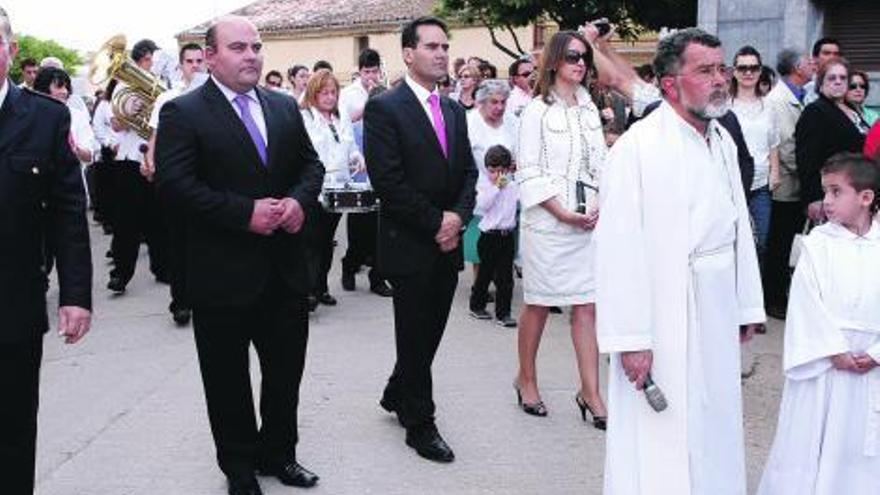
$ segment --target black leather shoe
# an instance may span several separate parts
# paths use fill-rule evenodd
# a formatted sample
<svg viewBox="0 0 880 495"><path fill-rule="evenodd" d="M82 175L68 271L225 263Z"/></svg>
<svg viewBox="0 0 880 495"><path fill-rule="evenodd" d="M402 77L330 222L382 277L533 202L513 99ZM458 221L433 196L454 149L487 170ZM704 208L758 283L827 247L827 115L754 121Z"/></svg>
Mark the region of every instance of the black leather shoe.
<svg viewBox="0 0 880 495"><path fill-rule="evenodd" d="M315 486L320 477L313 473L295 461L286 461L280 464L262 466L258 468L258 472L263 475L274 476L284 485L306 488Z"/></svg>
<svg viewBox="0 0 880 495"><path fill-rule="evenodd" d="M262 495L263 493L255 477L250 476L246 477L235 478L229 477L227 478L228 486L228 495Z"/></svg>
<svg viewBox="0 0 880 495"><path fill-rule="evenodd" d="M354 291L356 288L355 272L350 272L344 269L343 269L341 277L341 284L344 291Z"/></svg>
<svg viewBox="0 0 880 495"><path fill-rule="evenodd" d="M126 288L126 284L121 278L117 277L111 277L106 287L115 294L121 294L125 292Z"/></svg>
<svg viewBox="0 0 880 495"><path fill-rule="evenodd" d="M191 310L186 308L177 308L172 311L172 316L175 323L180 326L184 326L188 324L191 318Z"/></svg>
<svg viewBox="0 0 880 495"><path fill-rule="evenodd" d="M434 461L444 463L451 463L454 459L454 453L440 435L435 425L431 424L417 427L408 428L406 435L406 444L414 449L422 457Z"/></svg>
<svg viewBox="0 0 880 495"><path fill-rule="evenodd" d="M333 296L328 293L324 293L324 294L317 296L317 301L321 304L329 306L333 306L337 305L337 300Z"/></svg>
<svg viewBox="0 0 880 495"><path fill-rule="evenodd" d="M388 285L386 281L382 280L371 284L370 291L382 297L393 297L393 289Z"/></svg>

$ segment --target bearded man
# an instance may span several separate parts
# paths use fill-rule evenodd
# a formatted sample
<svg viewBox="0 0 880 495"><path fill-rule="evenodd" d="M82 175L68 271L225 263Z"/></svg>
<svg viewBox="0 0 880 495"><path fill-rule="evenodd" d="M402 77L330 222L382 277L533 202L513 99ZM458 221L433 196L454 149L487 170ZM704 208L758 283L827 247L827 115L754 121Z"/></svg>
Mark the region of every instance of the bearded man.
<svg viewBox="0 0 880 495"><path fill-rule="evenodd" d="M611 354L608 400L609 413L605 481L605 495L689 494L742 495L746 490L738 341L749 340L757 324L765 319L758 266L734 143L729 133L715 120L727 112L730 68L725 66L719 39L697 29L685 29L659 42L654 63L664 100L660 107L625 133L611 150L600 188L602 217L597 228L597 271L598 342L601 351ZM669 407L658 413L651 408L640 392L650 377L664 391Z"/></svg>

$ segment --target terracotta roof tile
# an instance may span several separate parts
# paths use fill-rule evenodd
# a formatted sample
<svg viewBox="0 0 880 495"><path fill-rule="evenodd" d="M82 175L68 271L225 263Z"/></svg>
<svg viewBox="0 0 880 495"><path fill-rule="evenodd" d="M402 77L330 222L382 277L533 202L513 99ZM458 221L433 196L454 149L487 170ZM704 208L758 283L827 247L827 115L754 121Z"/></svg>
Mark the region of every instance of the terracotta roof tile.
<svg viewBox="0 0 880 495"><path fill-rule="evenodd" d="M231 13L249 18L262 33L362 26L406 21L431 13L436 0L259 0ZM205 32L211 20L183 32L179 36L201 34Z"/></svg>

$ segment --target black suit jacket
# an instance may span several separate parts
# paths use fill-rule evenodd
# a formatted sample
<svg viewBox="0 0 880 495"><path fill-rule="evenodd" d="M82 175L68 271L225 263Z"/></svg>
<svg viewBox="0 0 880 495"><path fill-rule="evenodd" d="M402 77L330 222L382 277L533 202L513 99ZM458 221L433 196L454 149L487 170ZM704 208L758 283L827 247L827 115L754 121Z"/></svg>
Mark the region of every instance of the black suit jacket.
<svg viewBox="0 0 880 495"><path fill-rule="evenodd" d="M0 311L5 321L0 327L0 342L18 341L33 337L48 330L45 293L47 285L45 245L53 246L58 271L60 304L91 309L91 292L92 270L88 230L85 212L85 196L79 162L74 155L69 142L70 114L65 105L44 95L21 89L6 80L9 90L0 112L0 233Z"/></svg>
<svg viewBox="0 0 880 495"><path fill-rule="evenodd" d="M827 159L836 153L844 151L860 153L864 145L865 136L860 133L853 122L830 100L820 94L819 99L807 106L796 124L795 133L797 171L801 187L801 200L804 205L821 200L824 196L822 189L820 172Z"/></svg>
<svg viewBox="0 0 880 495"><path fill-rule="evenodd" d="M364 142L366 162L371 183L381 201L378 235L377 263L381 272L387 276L411 275L430 265L438 256L452 256L456 265L463 265L461 245L451 253L442 253L434 239L441 225L443 211L453 211L460 216L465 226L470 220L475 204L475 185L477 173L468 136L465 112L458 104L444 97L440 101L447 134L448 158L444 156L432 124L412 89L405 82L366 103L364 118Z"/></svg>
<svg viewBox="0 0 880 495"><path fill-rule="evenodd" d="M276 273L297 293L307 294L308 284L302 236L278 230L269 237L251 233L249 227L255 198L292 196L307 210L316 202L323 181L324 169L309 139L296 102L290 96L255 88L264 114L268 138L267 165L262 164L255 146L236 112L215 83L210 78L202 87L168 102L162 108L156 146L156 177L160 195L186 218L188 240L186 261L188 293L194 307L243 306L256 302L271 274Z"/></svg>

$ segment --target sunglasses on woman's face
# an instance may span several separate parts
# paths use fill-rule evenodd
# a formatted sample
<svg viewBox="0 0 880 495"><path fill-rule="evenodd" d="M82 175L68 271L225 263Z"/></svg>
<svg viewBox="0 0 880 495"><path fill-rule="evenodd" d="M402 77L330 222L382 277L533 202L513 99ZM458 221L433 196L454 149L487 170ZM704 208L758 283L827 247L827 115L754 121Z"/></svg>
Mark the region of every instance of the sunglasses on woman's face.
<svg viewBox="0 0 880 495"><path fill-rule="evenodd" d="M735 68L737 72L745 74L745 73L749 73L754 74L761 72L761 65L737 65Z"/></svg>
<svg viewBox="0 0 880 495"><path fill-rule="evenodd" d="M862 89L866 89L866 85L863 83L858 83L854 82L849 84L849 89L851 90Z"/></svg>
<svg viewBox="0 0 880 495"><path fill-rule="evenodd" d="M590 61L588 52L581 52L574 50L568 50L564 56L564 61L568 64L572 65L576 65L582 59L585 65L589 65Z"/></svg>

